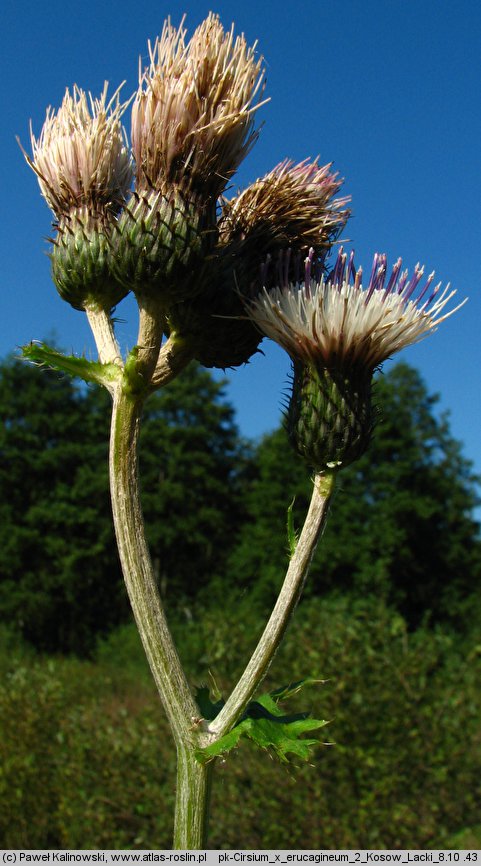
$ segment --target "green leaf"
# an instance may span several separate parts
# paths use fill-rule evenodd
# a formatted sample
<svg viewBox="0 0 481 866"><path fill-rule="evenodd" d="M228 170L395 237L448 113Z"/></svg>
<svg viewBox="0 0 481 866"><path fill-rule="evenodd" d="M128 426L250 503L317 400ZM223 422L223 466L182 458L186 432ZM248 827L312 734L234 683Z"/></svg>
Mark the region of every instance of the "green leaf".
<svg viewBox="0 0 481 866"><path fill-rule="evenodd" d="M43 343L32 342L21 349L24 358L38 365L46 366L50 368L82 379L87 382L93 382L106 386L121 375L121 369L114 364L105 364L88 360L84 357L79 357L71 355L65 355Z"/></svg>
<svg viewBox="0 0 481 866"><path fill-rule="evenodd" d="M284 714L278 705L279 701L287 698L298 692L306 685L320 681L311 679L306 679L261 696L255 701L249 703L244 714L232 730L215 742L197 752L197 757L200 762L205 762L217 756L225 754L237 746L242 737L246 737L265 750L270 749L281 762L288 762L287 754L294 754L305 761L309 758L311 748L319 744L319 738L307 738L303 735L326 726L327 721L310 718L308 713ZM202 689L198 694L208 712L220 711L224 701L220 701L215 705L210 701L207 689ZM210 719L216 716L206 715L201 706L204 717Z"/></svg>
<svg viewBox="0 0 481 866"><path fill-rule="evenodd" d="M327 681L315 678L307 678L302 680L291 683L272 692L270 694L276 703L285 700L298 693L307 686L324 684Z"/></svg>
<svg viewBox="0 0 481 866"><path fill-rule="evenodd" d="M209 720L213 720L218 714L224 705L225 702L221 699L213 703L210 698L209 690L207 686L204 686L197 688L195 696L198 705L204 719Z"/></svg>
<svg viewBox="0 0 481 866"><path fill-rule="evenodd" d="M293 510L295 502L295 496L288 508L287 513L287 530L289 550L291 559L294 554L297 546L298 540L298 535L295 530L294 525L293 514Z"/></svg>

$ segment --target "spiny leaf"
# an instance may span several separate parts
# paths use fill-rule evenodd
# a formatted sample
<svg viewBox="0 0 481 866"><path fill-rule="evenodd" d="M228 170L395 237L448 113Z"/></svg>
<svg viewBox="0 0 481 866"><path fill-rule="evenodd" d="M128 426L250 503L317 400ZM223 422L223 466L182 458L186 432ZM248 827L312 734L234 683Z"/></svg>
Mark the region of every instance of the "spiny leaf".
<svg viewBox="0 0 481 866"><path fill-rule="evenodd" d="M305 679L291 683L286 686L281 687L270 693L271 696L276 703L285 700L298 693L307 686L312 685L321 685L326 683L326 680L315 678L305 678Z"/></svg>
<svg viewBox="0 0 481 866"><path fill-rule="evenodd" d="M242 737L246 737L264 749L271 749L281 762L288 762L287 754L294 754L305 760L309 759L310 749L319 743L318 739L304 737L303 735L325 726L328 722L310 718L308 713L284 714L278 705L279 701L293 695L306 685L319 681L308 679L287 686L261 696L255 701L249 703L242 717L232 730L215 742L197 752L197 757L200 762L205 762L219 755L227 753L237 746ZM215 705L211 702L206 689L204 689L201 698L203 705L209 713L220 710L224 702L219 702ZM207 717L201 706L205 718L213 718L212 714Z"/></svg>
<svg viewBox="0 0 481 866"><path fill-rule="evenodd" d="M289 550L291 559L294 554L297 546L298 540L298 535L295 530L294 526L293 513L293 509L295 502L295 497L289 506L287 510L287 530Z"/></svg>
<svg viewBox="0 0 481 866"><path fill-rule="evenodd" d="M105 364L98 362L90 361L83 357L78 357L71 355L65 355L43 343L34 342L22 347L23 358L32 362L82 379L87 382L94 382L99 384L106 385L113 381L121 374L121 370L114 364Z"/></svg>
<svg viewBox="0 0 481 866"><path fill-rule="evenodd" d="M209 690L207 686L202 686L197 688L195 696L197 703L204 719L209 720L213 720L218 714L224 705L225 701L221 699L213 703L210 698Z"/></svg>

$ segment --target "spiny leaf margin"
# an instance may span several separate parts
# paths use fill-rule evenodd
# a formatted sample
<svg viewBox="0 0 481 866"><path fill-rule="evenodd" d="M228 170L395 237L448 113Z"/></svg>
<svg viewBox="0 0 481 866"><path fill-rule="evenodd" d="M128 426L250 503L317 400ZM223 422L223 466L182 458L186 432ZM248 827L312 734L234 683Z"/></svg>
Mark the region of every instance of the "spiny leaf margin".
<svg viewBox="0 0 481 866"><path fill-rule="evenodd" d="M324 681L309 678L286 686L261 696L256 700L250 702L239 721L231 731L208 746L197 750L196 757L199 762L204 763L218 756L226 754L238 745L243 736L249 739L265 750L272 750L275 756L283 763L288 763L288 754L293 754L304 760L309 760L311 748L320 744L319 738L307 738L302 735L324 727L328 721L310 718L308 713L284 714L278 705L280 701L287 699L309 684L319 683ZM197 699L205 719L212 720L221 710L224 703L221 699L214 704L210 699L208 689L202 686L197 692Z"/></svg>
<svg viewBox="0 0 481 866"><path fill-rule="evenodd" d="M106 364L89 360L84 357L64 354L42 342L33 342L20 348L24 359L40 366L45 366L51 369L80 378L87 382L94 382L107 387L121 375L121 369L113 363Z"/></svg>

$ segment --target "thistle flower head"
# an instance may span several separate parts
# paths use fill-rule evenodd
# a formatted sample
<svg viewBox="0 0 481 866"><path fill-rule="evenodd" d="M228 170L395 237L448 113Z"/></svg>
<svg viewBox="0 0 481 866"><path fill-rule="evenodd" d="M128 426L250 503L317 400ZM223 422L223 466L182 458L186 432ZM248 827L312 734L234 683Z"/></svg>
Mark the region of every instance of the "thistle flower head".
<svg viewBox="0 0 481 866"><path fill-rule="evenodd" d="M445 311L455 292L446 287L442 292L440 283L433 287L434 272L423 282L423 268L417 265L412 276L402 269L401 258L396 261L388 280L386 255L375 254L369 282L363 289L361 269L355 271L352 254L348 259L341 247L335 266L327 278L316 272L313 249L306 259L304 283L289 284L287 265L280 262L278 287L269 292L265 288L257 300L248 304L249 314L261 331L285 348L293 360L293 388L286 415L286 424L291 444L310 466L321 472L343 467L358 459L368 447L374 423L371 395L372 374L375 368L390 356L404 347L417 342L431 332L455 310Z"/></svg>
<svg viewBox="0 0 481 866"><path fill-rule="evenodd" d="M221 222L221 234L228 238L252 239L259 248L259 241L263 241L263 254L288 247L306 251L313 246L317 251L328 248L348 219L349 211L346 206L350 197L332 199L343 183L337 174L330 172L331 164L320 167L316 161L305 160L296 165L292 161L284 160L265 176L257 180L232 200L224 202L223 214Z"/></svg>
<svg viewBox="0 0 481 866"><path fill-rule="evenodd" d="M306 160L297 165L286 160L232 201L223 203L223 212L220 219L218 241L197 273L198 297L194 302L179 305L170 311L172 324L195 348L196 357L202 364L221 368L234 367L247 362L256 351L262 336L252 320L245 316L244 299L253 295L258 290L261 250L280 255L283 246L291 242L296 255L284 259L293 265L283 269L286 280L291 270L295 271L295 261L301 260L301 250L307 251L310 243L315 243L320 256L327 250L349 214L343 208L348 199L330 200L342 183L330 171L330 166L321 167Z"/></svg>
<svg viewBox="0 0 481 866"><path fill-rule="evenodd" d="M141 78L132 113L132 147L136 165L137 189L162 188L166 184L178 184L186 190L199 191L214 199L218 197L257 136L253 129L253 113L260 106L255 100L263 84L262 58L255 59L255 45L249 49L243 36L234 38L233 29L226 34L216 14L210 13L206 20L196 29L190 41L186 44L186 32L182 22L178 30L166 21L162 34L150 50L150 66Z"/></svg>
<svg viewBox="0 0 481 866"><path fill-rule="evenodd" d="M441 282L433 287L434 272L423 282L424 268L417 264L411 277L402 267L402 261L398 258L388 279L386 255L375 254L370 277L366 287L362 286L362 269L355 270L352 253L349 259L341 248L331 275L316 280L312 249L305 263L305 278L302 284L281 284L273 290L264 290L254 303L249 304L249 313L263 333L282 345L294 359L331 367L359 366L371 371L394 353L426 336L460 307L446 311L447 306L456 292L450 290L449 284L441 292Z"/></svg>
<svg viewBox="0 0 481 866"><path fill-rule="evenodd" d="M95 99L75 85L71 95L68 88L58 112L49 107L40 136L37 140L31 131L32 158L26 156L28 162L37 175L42 193L56 216L60 218L74 209L86 208L93 214L116 213L125 201L132 178L131 160L121 123L121 116L126 107L119 102L119 89L107 103L107 82L100 98Z"/></svg>

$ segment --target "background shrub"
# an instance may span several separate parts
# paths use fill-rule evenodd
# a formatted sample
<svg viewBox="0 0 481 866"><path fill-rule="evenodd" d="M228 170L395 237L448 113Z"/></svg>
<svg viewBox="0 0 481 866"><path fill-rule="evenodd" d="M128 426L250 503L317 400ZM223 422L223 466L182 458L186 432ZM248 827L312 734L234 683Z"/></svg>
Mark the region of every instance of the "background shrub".
<svg viewBox="0 0 481 866"><path fill-rule="evenodd" d="M481 748L479 679L481 672L481 639L475 631L462 643L446 630L421 628L410 634L401 616L376 600L332 596L326 600L313 599L301 604L285 643L272 666L266 686L273 688L312 673L328 681L297 696L298 706L331 721L322 733L331 744L316 748L310 765L284 767L245 744L217 766L213 790L211 847L218 848L343 848L456 847L456 840L478 824L481 789ZM3 656L0 695L0 840L3 847L44 848L170 848L174 782L174 753L167 726L133 627L124 627L100 645L97 662L29 657L21 647ZM182 654L193 682L213 681L225 693L262 626L262 618L246 601L220 611L192 608L174 624ZM235 618L225 619L226 609L235 609Z"/></svg>

